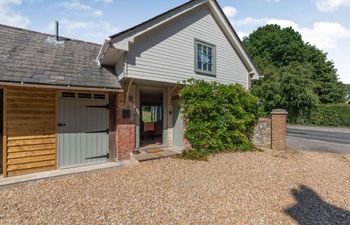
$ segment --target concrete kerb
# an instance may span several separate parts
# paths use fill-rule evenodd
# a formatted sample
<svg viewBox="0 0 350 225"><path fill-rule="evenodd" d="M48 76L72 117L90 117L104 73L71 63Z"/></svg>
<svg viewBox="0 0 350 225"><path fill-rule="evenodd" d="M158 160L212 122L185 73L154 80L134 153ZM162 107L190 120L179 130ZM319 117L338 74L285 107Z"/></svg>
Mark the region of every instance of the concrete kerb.
<svg viewBox="0 0 350 225"><path fill-rule="evenodd" d="M26 183L34 181L50 179L55 179L66 176L85 173L103 170L116 169L120 169L130 166L139 164L132 160L122 160L124 161L110 162L92 165L78 167L66 169L62 169L37 173L22 175L11 177L4 178L0 178L0 188Z"/></svg>

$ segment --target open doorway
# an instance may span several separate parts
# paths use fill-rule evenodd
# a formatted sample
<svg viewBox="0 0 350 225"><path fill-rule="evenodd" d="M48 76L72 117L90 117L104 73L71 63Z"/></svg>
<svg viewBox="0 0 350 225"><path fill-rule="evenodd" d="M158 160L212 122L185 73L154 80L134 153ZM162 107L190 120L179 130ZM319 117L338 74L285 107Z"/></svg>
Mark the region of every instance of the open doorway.
<svg viewBox="0 0 350 225"><path fill-rule="evenodd" d="M140 147L155 147L164 145L163 144L163 89L141 88L140 91L140 132Z"/></svg>
<svg viewBox="0 0 350 225"><path fill-rule="evenodd" d="M3 169L3 89L0 89L0 175L2 175Z"/></svg>

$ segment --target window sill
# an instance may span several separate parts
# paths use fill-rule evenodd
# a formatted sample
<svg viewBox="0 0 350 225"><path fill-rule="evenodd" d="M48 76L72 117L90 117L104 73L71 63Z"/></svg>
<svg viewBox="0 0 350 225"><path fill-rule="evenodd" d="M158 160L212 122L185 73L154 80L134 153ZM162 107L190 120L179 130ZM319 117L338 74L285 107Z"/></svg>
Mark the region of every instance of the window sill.
<svg viewBox="0 0 350 225"><path fill-rule="evenodd" d="M195 73L201 75L209 76L212 77L216 77L216 73L212 73L198 70L195 70Z"/></svg>

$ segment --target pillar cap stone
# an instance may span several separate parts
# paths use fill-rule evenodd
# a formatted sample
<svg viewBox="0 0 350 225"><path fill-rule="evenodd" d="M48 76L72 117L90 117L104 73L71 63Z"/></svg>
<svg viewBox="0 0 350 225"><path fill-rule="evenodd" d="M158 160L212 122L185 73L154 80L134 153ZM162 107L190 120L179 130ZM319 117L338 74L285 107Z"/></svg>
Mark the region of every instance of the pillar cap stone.
<svg viewBox="0 0 350 225"><path fill-rule="evenodd" d="M273 109L271 113L273 115L286 115L289 113L284 109Z"/></svg>

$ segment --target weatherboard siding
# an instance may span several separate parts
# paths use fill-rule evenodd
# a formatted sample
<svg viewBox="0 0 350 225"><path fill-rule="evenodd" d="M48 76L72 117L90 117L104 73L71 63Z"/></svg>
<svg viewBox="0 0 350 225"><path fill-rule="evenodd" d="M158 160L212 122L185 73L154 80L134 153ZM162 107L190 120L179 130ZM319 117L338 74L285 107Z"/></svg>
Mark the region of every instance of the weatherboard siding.
<svg viewBox="0 0 350 225"><path fill-rule="evenodd" d="M248 86L248 72L244 65L207 8L204 6L187 13L180 17L138 37L131 46L128 54L127 63L127 77L132 78L166 82L175 83L191 78L200 79L204 79L208 81L217 81L223 83L239 83L246 87ZM202 40L216 46L216 77L201 74L194 72L194 39Z"/></svg>

